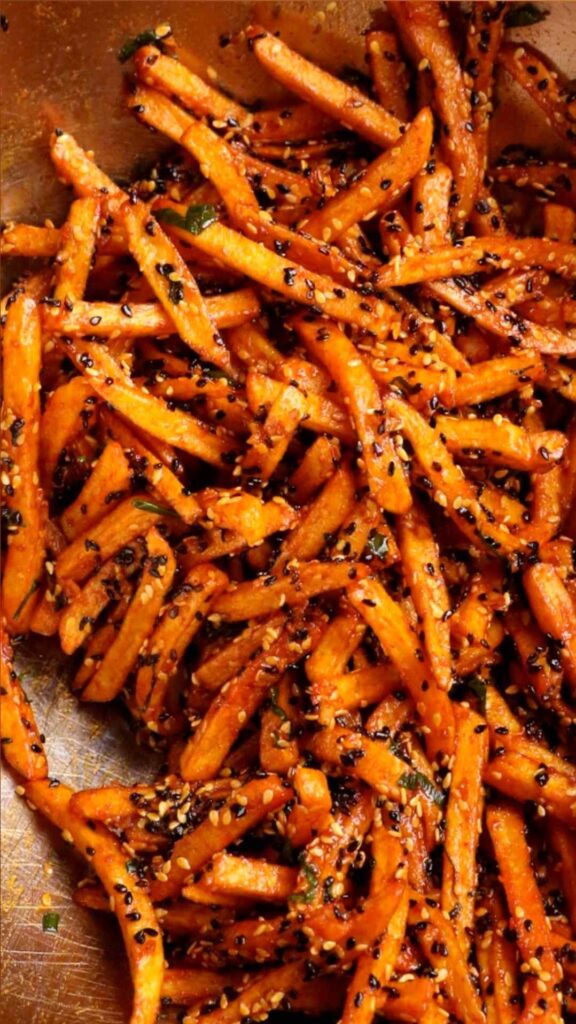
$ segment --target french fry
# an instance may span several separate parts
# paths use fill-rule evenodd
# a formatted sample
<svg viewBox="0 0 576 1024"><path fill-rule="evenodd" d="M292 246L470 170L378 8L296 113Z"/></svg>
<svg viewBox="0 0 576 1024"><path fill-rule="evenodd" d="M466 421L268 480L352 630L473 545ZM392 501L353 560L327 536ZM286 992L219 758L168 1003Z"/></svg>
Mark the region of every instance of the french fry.
<svg viewBox="0 0 576 1024"><path fill-rule="evenodd" d="M264 423L256 426L248 441L248 449L242 462L242 472L245 477L266 483L270 478L284 457L289 445L306 414L306 400L295 386L287 385L281 392L271 405Z"/></svg>
<svg viewBox="0 0 576 1024"><path fill-rule="evenodd" d="M83 432L87 431L92 424L97 411L97 399L88 382L79 376L71 379L57 388L49 398L41 418L40 445L42 484L47 496L51 494L55 481L55 473L63 451Z"/></svg>
<svg viewBox="0 0 576 1024"><path fill-rule="evenodd" d="M413 634L401 609L390 597L383 586L374 578L370 577L351 584L347 592L351 603L375 632L383 647L397 669L403 682L413 697L418 712L427 728L426 741L431 757L436 759L452 753L454 742L454 714L448 698L435 682L426 679L427 669L416 653L419 649L417 637Z"/></svg>
<svg viewBox="0 0 576 1024"><path fill-rule="evenodd" d="M543 233L544 237L554 241L558 241L566 243L572 243L576 230L576 211L556 203L549 202L544 205L544 226Z"/></svg>
<svg viewBox="0 0 576 1024"><path fill-rule="evenodd" d="M426 424L423 418L405 402L398 398L388 397L383 402L385 412L392 422L396 420L399 429L410 442L420 463L432 485L434 499L440 503L455 520L461 530L475 542L479 542L490 551L513 551L522 549L527 542L514 536L505 524L499 525L493 521L494 517L486 511L460 469L452 460L440 438L440 431L435 431Z"/></svg>
<svg viewBox="0 0 576 1024"><path fill-rule="evenodd" d="M3 335L3 367L2 460L4 499L8 512L7 545L2 586L2 597L6 628L12 633L26 632L36 602L44 568L45 530L45 511L43 494L39 484L40 458L40 399L41 337L40 323L36 303L24 294L19 294L9 308Z"/></svg>
<svg viewBox="0 0 576 1024"><path fill-rule="evenodd" d="M296 324L297 331L310 353L328 369L336 382L353 419L362 448L362 457L373 496L385 510L398 513L406 512L412 502L403 469L388 431L378 390L367 366L358 350L336 326L324 321L309 322L306 318L300 318Z"/></svg>
<svg viewBox="0 0 576 1024"><path fill-rule="evenodd" d="M70 545L63 550L56 560L56 577L62 579L83 580L101 564L111 558L137 537L142 536L150 529L162 521L162 513L139 507L148 504L146 494L136 495L127 499L85 533L75 538Z"/></svg>
<svg viewBox="0 0 576 1024"><path fill-rule="evenodd" d="M507 420L500 418L496 421L476 418L459 418L444 416L437 418L438 428L445 438L448 450L468 459L480 458L476 453L482 453L482 460L528 472L547 472L562 459L567 443L565 435L558 431L546 431L531 433Z"/></svg>
<svg viewBox="0 0 576 1024"><path fill-rule="evenodd" d="M321 731L316 733L310 742L310 747L315 757L330 765L343 766L352 775L366 783L379 794L398 803L401 797L401 778L405 774L406 764L383 744L377 740L362 735L344 726L333 727L332 723Z"/></svg>
<svg viewBox="0 0 576 1024"><path fill-rule="evenodd" d="M479 997L464 954L451 924L432 901L422 896L413 896L408 918L410 925L427 924L416 931L418 941L431 964L436 970L447 971L442 982L449 996L449 1001L454 1012L463 1015L467 1021L482 1024L485 1020Z"/></svg>
<svg viewBox="0 0 576 1024"><path fill-rule="evenodd" d="M7 225L0 235L0 253L4 256L16 256L32 258L49 258L55 256L61 245L62 234L60 229L50 225L39 226L22 223Z"/></svg>
<svg viewBox="0 0 576 1024"><path fill-rule="evenodd" d="M83 700L104 701L113 699L119 692L136 663L143 644L148 638L170 586L175 572L175 560L170 548L154 527L145 536L147 555L140 580L116 639L81 695Z"/></svg>
<svg viewBox="0 0 576 1024"><path fill-rule="evenodd" d="M306 402L306 428L316 433L332 435L343 441L350 442L353 435L349 417L342 407L326 396L308 392L304 395ZM284 390L281 383L250 368L247 377L246 385L248 401L253 412L258 412L262 407L268 408Z"/></svg>
<svg viewBox="0 0 576 1024"><path fill-rule="evenodd" d="M447 808L441 899L441 909L454 920L454 929L466 956L470 946L470 938L474 925L474 896L477 885L476 853L482 826L483 806L483 774L488 758L488 739L486 731L481 731L483 724L482 719L472 712L459 709L457 724L456 752L452 769L452 776ZM459 911L454 918L455 908Z"/></svg>
<svg viewBox="0 0 576 1024"><path fill-rule="evenodd" d="M500 564L487 560L480 570L474 574L468 582L465 595L450 619L450 635L458 646L477 644L485 639L495 612L507 610L508 600L505 595L504 577Z"/></svg>
<svg viewBox="0 0 576 1024"><path fill-rule="evenodd" d="M276 678L281 676L290 665L294 664L312 650L319 638L325 623L321 616L308 617L302 612L291 623L287 623L265 652L254 659L239 675L225 683L211 704L191 739L187 743L180 760L181 775L188 781L213 778L218 772L243 726L255 713L266 697Z"/></svg>
<svg viewBox="0 0 576 1024"><path fill-rule="evenodd" d="M576 783L545 764L539 764L522 754L510 751L494 759L486 768L484 774L484 781L506 795L520 801L532 801L542 807L544 811L573 828L576 822Z"/></svg>
<svg viewBox="0 0 576 1024"><path fill-rule="evenodd" d="M409 87L409 79L406 67L399 49L397 38L393 32L371 31L366 34L366 54L375 90L379 103L402 122L407 122L410 118L410 105L408 97Z"/></svg>
<svg viewBox="0 0 576 1024"><path fill-rule="evenodd" d="M233 450L233 443L228 437L212 432L201 422L188 414L170 408L160 399L156 398L135 384L120 364L107 353L101 345L91 342L67 340L66 350L95 392L107 401L132 424L158 438L216 465L222 464Z"/></svg>
<svg viewBox="0 0 576 1024"><path fill-rule="evenodd" d="M298 520L298 515L284 500L278 497L268 503L241 489L224 489L208 488L197 493L198 502L205 514L210 525L237 531L248 545L253 546L260 543L267 535L293 528Z"/></svg>
<svg viewBox="0 0 576 1024"><path fill-rule="evenodd" d="M540 161L535 163L507 164L494 168L492 172L497 182L507 182L521 189L527 187L531 188L542 197L573 207L576 203L576 196L574 192L576 180L576 171L566 163L544 163Z"/></svg>
<svg viewBox="0 0 576 1024"><path fill-rule="evenodd" d="M456 407L474 402L482 402L521 390L528 385L538 382L546 376L545 364L537 352L491 359L477 364L468 371L463 372L461 377L455 383L452 406Z"/></svg>
<svg viewBox="0 0 576 1024"><path fill-rule="evenodd" d="M223 852L216 855L203 877L205 884L218 893L250 897L267 902L282 903L289 899L295 887L297 872L295 868L274 864L264 860L241 856L235 857Z"/></svg>
<svg viewBox="0 0 576 1024"><path fill-rule="evenodd" d="M63 651L68 654L74 653L90 635L99 616L111 601L115 601L121 596L124 568L110 559L86 582L84 586L63 610L59 620L58 630ZM131 553L128 557L135 557L134 548L124 548Z"/></svg>
<svg viewBox="0 0 576 1024"><path fill-rule="evenodd" d="M468 126L472 126L472 111L469 97L453 40L448 27L442 24L441 10L438 4L417 2L400 3L394 0L389 9L401 37L410 50L417 51L419 59L426 61L434 79L434 102L443 127L443 144L446 160L450 163L460 201L455 210L456 220L463 224L469 215L479 186L481 170L476 141Z"/></svg>
<svg viewBox="0 0 576 1024"><path fill-rule="evenodd" d="M452 173L445 164L433 162L432 172L427 167L415 176L412 189L412 229L415 236L419 237L424 248L428 249L446 244L450 225L449 206L452 181Z"/></svg>
<svg viewBox="0 0 576 1024"><path fill-rule="evenodd" d="M186 489L170 467L174 464L174 460L163 458L159 452L160 445L149 437L145 439L119 416L106 409L102 411L101 420L106 430L115 440L129 459L136 456L138 463L138 474L145 477L158 496L187 524L193 523L201 515L201 509L194 495L186 493Z"/></svg>
<svg viewBox="0 0 576 1024"><path fill-rule="evenodd" d="M314 836L326 831L330 824L331 817L332 801L325 774L318 769L306 768L300 764L295 769L293 779L294 788L298 801L291 809L287 820L286 831L288 837L293 846L297 848L308 845Z"/></svg>
<svg viewBox="0 0 576 1024"><path fill-rule="evenodd" d="M470 24L466 37L466 53L464 63L464 70L471 87L471 106L472 120L475 130L475 142L478 150L481 175L485 173L487 164L489 128L493 108L492 99L494 68L502 41L506 8L499 8L485 2L479 2L472 7ZM482 212L475 209L475 213Z"/></svg>
<svg viewBox="0 0 576 1024"><path fill-rule="evenodd" d="M301 564L294 559L277 576L272 573L253 582L239 583L218 597L212 610L230 623L269 614L283 607L297 607L305 604L317 594L340 589L347 586L351 579L360 579L366 572L365 567L353 562L329 563L313 560Z"/></svg>
<svg viewBox="0 0 576 1024"><path fill-rule="evenodd" d="M131 481L130 468L120 445L113 441L107 444L94 466L89 478L76 499L63 513L60 521L62 530L70 543L78 534L86 531L115 507L127 494Z"/></svg>
<svg viewBox="0 0 576 1024"><path fill-rule="evenodd" d="M573 869L576 852L574 833L558 821L552 821L550 825L550 838L552 847L559 858L560 864L560 874L563 888L566 898L568 915L573 932L576 919L576 880Z"/></svg>
<svg viewBox="0 0 576 1024"><path fill-rule="evenodd" d="M257 324L251 323L234 328L228 332L227 343L234 356L249 367L263 374L272 374L275 368L283 363L283 358L279 351L272 345L264 331Z"/></svg>
<svg viewBox="0 0 576 1024"><path fill-rule="evenodd" d="M213 363L231 373L230 358L223 341L215 330L197 285L182 258L143 203L137 205L127 201L120 209L121 222L125 227L129 247L163 307L174 323L182 340L203 359Z"/></svg>
<svg viewBox="0 0 576 1024"><path fill-rule="evenodd" d="M3 754L9 764L19 775L28 780L45 778L48 771L48 764L44 748L44 741L37 727L30 703L14 668L12 646L2 624L0 643L0 741Z"/></svg>
<svg viewBox="0 0 576 1024"><path fill-rule="evenodd" d="M209 609L213 597L224 589L228 581L226 575L214 566L207 564L190 571L167 605L160 621L149 640L143 660L136 677L135 692L135 701L145 721L149 723L156 721L163 705L170 678L175 671L184 652L201 625Z"/></svg>
<svg viewBox="0 0 576 1024"><path fill-rule="evenodd" d="M343 673L350 659L362 641L366 630L365 624L359 615L348 605L344 605L341 610L328 625L315 649L307 660L305 668L306 674L311 686L311 700L318 710L318 721L327 726L333 717L334 707L342 707L340 689L335 682L334 677Z"/></svg>
<svg viewBox="0 0 576 1024"><path fill-rule="evenodd" d="M501 750L519 753L540 765L545 762L570 781L576 784L576 767L560 755L549 750L544 743L531 738L520 722L509 708L506 702L494 686L488 685L486 689L485 710L490 732L491 745Z"/></svg>
<svg viewBox="0 0 576 1024"><path fill-rule="evenodd" d="M67 221L62 229L59 250L56 260L56 270L54 290L54 300L63 303L83 298L91 266L95 248L98 223L100 215L100 203L95 197L81 198L72 203Z"/></svg>
<svg viewBox="0 0 576 1024"><path fill-rule="evenodd" d="M555 987L561 975L551 947L549 930L540 893L532 870L530 852L525 836L523 819L520 811L506 803L491 805L487 812L487 824L494 847L506 896L510 917L515 921L522 922L527 919L533 921L530 929L519 926L517 930L517 943L523 960L531 969L523 988L526 1020L533 1018L539 1001L545 996L550 1020L555 1012L560 1019L560 1002ZM540 963L536 969L536 959Z"/></svg>
<svg viewBox="0 0 576 1024"><path fill-rule="evenodd" d="M318 309L335 318L377 332L385 332L393 316L393 310L382 301L363 297L360 293L335 283L332 278L310 271L266 248L262 245L217 222L212 224L196 235L176 226L169 226L169 234L189 243L193 249L216 258L223 265L240 274L244 274L265 287L273 289L290 300ZM162 209L173 209L182 216L187 209L181 205L162 201L162 205L156 208L156 214Z"/></svg>
<svg viewBox="0 0 576 1024"><path fill-rule="evenodd" d="M162 988L162 998L171 1004L182 1005L194 1004L198 1001L202 1002L214 998L219 998L225 985L238 986L242 977L240 973L224 974L209 969L182 967L173 967L165 970Z"/></svg>
<svg viewBox="0 0 576 1024"><path fill-rule="evenodd" d="M378 286L383 287L403 285L434 281L455 276L465 276L480 272L513 268L523 269L543 264L551 271L569 279L573 278L576 271L576 247L567 243L547 241L537 238L516 238L495 236L480 239L468 238L459 246L443 246L430 253L416 253L393 261L378 273Z"/></svg>
<svg viewBox="0 0 576 1024"><path fill-rule="evenodd" d="M121 307L112 303L98 301L94 302L75 301L71 310L64 306L42 306L42 316L46 329L73 337L84 335L106 338L117 333L127 338L153 337L175 333L174 321L159 303L153 302L128 303L130 315L123 313ZM222 295L206 298L205 303L208 316L218 329L237 327L252 320L259 313L260 305L253 290L248 287Z"/></svg>
<svg viewBox="0 0 576 1024"><path fill-rule="evenodd" d="M284 621L284 614L279 614L261 623L251 624L233 640L201 663L193 672L191 681L193 685L209 690L217 689L231 678L236 675L261 647L268 645L277 638L278 632Z"/></svg>
<svg viewBox="0 0 576 1024"><path fill-rule="evenodd" d="M196 75L183 63L169 56L163 54L155 46L143 46L135 53L135 67L138 77L147 84L179 98L181 102L198 116L206 116L219 122L224 122L221 127L239 127L243 128L251 123L251 117L247 110Z"/></svg>
<svg viewBox="0 0 576 1024"><path fill-rule="evenodd" d="M54 824L88 861L102 883L114 907L126 949L134 990L131 1024L154 1024L159 1007L164 969L164 959L161 934L155 912L146 891L134 884L134 877L127 868L125 855L119 842L101 825L88 823L73 813L70 808L72 790L60 783L54 784L53 780L30 781L26 787L26 796L29 802ZM124 909L130 907L129 913Z"/></svg>
<svg viewBox="0 0 576 1024"><path fill-rule="evenodd" d="M382 107L367 98L364 94L317 67L295 52L279 39L259 26L254 25L247 28L247 39L256 56L270 74L288 89L323 112L370 141L384 148L395 143L400 135L400 121Z"/></svg>
<svg viewBox="0 0 576 1024"><path fill-rule="evenodd" d="M339 193L304 221L303 228L312 235L328 242L338 238L352 226L372 215L395 207L408 189L411 181L428 160L432 141L433 119L429 108L420 111L401 138L392 148L380 155L346 191Z"/></svg>
<svg viewBox="0 0 576 1024"><path fill-rule="evenodd" d="M378 1001L377 990L389 983L405 936L408 913L409 891L406 886L393 913L388 922L386 934L377 938L371 951L360 956L356 964L354 976L347 992L342 1018L343 1024L371 1024L376 1010L384 1010L388 1001L383 993Z"/></svg>
<svg viewBox="0 0 576 1024"><path fill-rule="evenodd" d="M293 795L291 787L274 775L269 775L264 778L257 778L234 790L216 816L208 816L196 829L177 840L172 851L170 872L161 872L165 877L156 879L152 886L152 897L156 903L177 896L187 878L200 869L216 854L224 849L242 836L270 814L287 803ZM244 812L238 813L238 808L244 808Z"/></svg>
<svg viewBox="0 0 576 1024"><path fill-rule="evenodd" d="M289 533L282 546L279 557L274 567L275 571L295 559L303 562L318 556L325 547L328 538L337 531L351 511L354 503L355 479L349 467L344 463L337 469L318 495L304 511L304 515L296 527Z"/></svg>
<svg viewBox="0 0 576 1024"><path fill-rule="evenodd" d="M526 44L520 47L513 43L506 43L500 47L497 58L498 62L527 93L540 108L545 117L547 123L559 137L571 155L576 157L576 118L572 96L569 87L561 84L557 75L536 50Z"/></svg>
<svg viewBox="0 0 576 1024"><path fill-rule="evenodd" d="M576 685L576 612L571 598L554 566L542 563L527 568L523 578L524 588L536 620L543 631L557 641L560 648L560 656L566 675L573 689Z"/></svg>
<svg viewBox="0 0 576 1024"><path fill-rule="evenodd" d="M425 652L435 679L440 688L446 690L450 688L452 676L450 645L450 600L441 570L439 549L421 504L413 504L411 509L398 519L398 540L405 582L410 592L423 628Z"/></svg>
<svg viewBox="0 0 576 1024"><path fill-rule="evenodd" d="M329 478L337 467L340 461L340 446L337 440L320 436L307 448L296 470L291 474L289 484L289 491L291 499L297 505L305 504Z"/></svg>
<svg viewBox="0 0 576 1024"><path fill-rule="evenodd" d="M129 607L133 595L134 587L131 581L124 577L119 577L115 602L104 624L98 628L88 640L83 661L80 665L72 683L72 689L76 691L82 691L88 683L103 660L110 647L115 640L122 621ZM124 558L124 549L122 549L122 558Z"/></svg>

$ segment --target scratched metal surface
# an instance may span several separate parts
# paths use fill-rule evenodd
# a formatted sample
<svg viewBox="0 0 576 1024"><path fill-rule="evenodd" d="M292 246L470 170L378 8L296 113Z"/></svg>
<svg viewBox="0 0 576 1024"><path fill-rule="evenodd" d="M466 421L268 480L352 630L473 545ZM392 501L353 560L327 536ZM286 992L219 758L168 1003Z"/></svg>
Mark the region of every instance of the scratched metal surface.
<svg viewBox="0 0 576 1024"><path fill-rule="evenodd" d="M83 145L93 148L104 168L115 176L127 176L136 163L153 156L162 144L122 113L122 70L114 56L122 42L144 28L170 21L196 70L215 67L222 85L244 100L279 100L282 95L262 74L251 57L218 47L218 34L240 30L255 9L258 19L281 29L288 42L335 70L349 63L362 68L361 31L382 21L382 5L370 0L342 0L322 19L328 2L283 3L191 0L152 3L147 0L92 0L49 2L2 0L0 7L9 19L9 32L0 34L0 111L2 127L2 217L41 223L48 216L59 222L68 201L67 191L57 183L45 151L49 130L57 125L75 133ZM125 1021L130 998L130 982L113 920L75 907L70 898L72 885L84 874L84 866L70 854L61 840L14 794L14 780L6 770L2 777L2 1021L6 1024L79 1024L89 1017L94 1024L120 1024ZM127 722L118 708L80 707L68 691L67 669L53 644L19 647L18 658L40 727L46 732L51 774L78 788L119 780L129 782L153 776L156 766L148 750L135 747ZM576 77L576 3L557 0L546 23L520 32L538 45L571 77ZM494 118L496 148L511 140L543 145L552 155L556 143L517 91L511 90ZM61 914L59 934L42 933L42 914L49 908ZM8 279L18 269L8 262Z"/></svg>

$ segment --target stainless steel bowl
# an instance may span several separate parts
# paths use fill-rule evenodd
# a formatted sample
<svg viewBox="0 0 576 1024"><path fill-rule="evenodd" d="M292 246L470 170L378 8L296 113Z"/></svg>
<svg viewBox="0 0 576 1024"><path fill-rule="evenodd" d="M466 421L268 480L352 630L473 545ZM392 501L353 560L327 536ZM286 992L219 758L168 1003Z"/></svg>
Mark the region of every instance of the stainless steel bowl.
<svg viewBox="0 0 576 1024"><path fill-rule="evenodd" d="M145 28L169 21L195 70L214 68L221 84L243 100L279 101L282 94L247 53L217 44L221 33L235 33L253 16L281 31L288 42L334 71L349 63L363 68L362 30L385 20L384 6L367 0L340 0L334 5L323 2L248 3L243 0L170 0L156 3L145 0L4 0L0 6L8 21L8 31L0 34L3 218L42 223L48 217L59 223L68 203L68 192L57 181L47 155L47 137L54 125L75 133L82 145L93 148L101 165L114 176L126 177L137 164L157 153L162 141L136 124L125 112L122 97L124 71L115 56L123 41ZM120 1024L125 1020L132 990L114 921L73 906L70 891L85 869L14 793L15 781L5 770L2 787L2 1019L5 1024L78 1024L87 1018L94 1024ZM46 732L51 773L77 788L118 780L129 782L153 775L157 767L147 749L137 749L120 709L79 706L67 687L67 670L54 645L37 643L19 648L19 660L40 727ZM532 105L505 83L500 83L493 135L497 149L511 140L542 145L551 155L558 151L554 137L546 130ZM517 36L531 40L571 77L576 76L576 2L547 2L551 14L541 25L516 31ZM49 907L60 914L59 934L42 933L42 916ZM6 275L9 280L19 267L7 260Z"/></svg>

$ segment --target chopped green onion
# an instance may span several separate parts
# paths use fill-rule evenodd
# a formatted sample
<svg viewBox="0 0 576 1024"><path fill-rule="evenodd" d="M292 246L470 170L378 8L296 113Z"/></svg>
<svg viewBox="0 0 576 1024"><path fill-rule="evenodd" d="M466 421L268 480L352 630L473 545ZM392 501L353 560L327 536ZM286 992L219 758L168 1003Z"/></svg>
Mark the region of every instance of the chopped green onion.
<svg viewBox="0 0 576 1024"><path fill-rule="evenodd" d="M196 204L188 207L184 217L177 211L168 207L157 210L155 214L157 220L182 229L193 235L199 235L212 224L218 220L218 214L216 208L211 204Z"/></svg>
<svg viewBox="0 0 576 1024"><path fill-rule="evenodd" d="M524 4L512 4L504 19L505 27L523 27L533 25L539 23L548 17L549 11L543 10L532 3L526 3Z"/></svg>
<svg viewBox="0 0 576 1024"><path fill-rule="evenodd" d="M52 910L44 914L42 918L42 930L45 932L57 933L60 919L60 915Z"/></svg>
<svg viewBox="0 0 576 1024"><path fill-rule="evenodd" d="M439 806L443 805L446 798L445 794L432 783L425 775L413 769L402 774L398 780L398 786L412 790L420 789L428 799Z"/></svg>
<svg viewBox="0 0 576 1024"><path fill-rule="evenodd" d="M132 502L133 506L138 509L144 511L154 513L160 516L168 516L177 517L178 513L174 510L166 506L161 505L147 499L134 499Z"/></svg>
<svg viewBox="0 0 576 1024"><path fill-rule="evenodd" d="M117 56L119 63L124 63L130 59L139 48L146 45L156 45L163 53L165 50L163 40L173 33L170 28L164 35L159 36L154 29L146 29L133 38L126 41L118 52Z"/></svg>
<svg viewBox="0 0 576 1024"><path fill-rule="evenodd" d="M372 531L369 536L367 543L367 546L370 553L378 557L383 558L387 556L389 547L388 538L384 535L377 531Z"/></svg>

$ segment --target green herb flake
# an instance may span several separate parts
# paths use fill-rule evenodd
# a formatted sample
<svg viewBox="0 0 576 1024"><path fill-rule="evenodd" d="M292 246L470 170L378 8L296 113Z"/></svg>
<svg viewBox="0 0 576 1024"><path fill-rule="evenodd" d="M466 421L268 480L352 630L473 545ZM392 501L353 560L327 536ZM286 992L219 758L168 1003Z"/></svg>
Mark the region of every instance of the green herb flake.
<svg viewBox="0 0 576 1024"><path fill-rule="evenodd" d="M146 29L131 39L126 41L118 52L117 56L119 63L124 63L130 59L141 47L148 45L154 45L164 53L166 48L165 48L163 40L173 33L170 28L160 37L154 29Z"/></svg>
<svg viewBox="0 0 576 1024"><path fill-rule="evenodd" d="M318 880L315 868L302 858L300 861L300 868L307 886L306 890L293 893L290 899L295 902L301 902L308 904L313 902L318 889Z"/></svg>
<svg viewBox="0 0 576 1024"><path fill-rule="evenodd" d="M384 558L388 555L389 545L388 538L383 534L377 531L372 531L369 536L367 543L367 548L372 555L382 558Z"/></svg>
<svg viewBox="0 0 576 1024"><path fill-rule="evenodd" d="M139 510L153 513L162 516L168 516L177 517L178 513L174 510L166 506L161 505L153 501L146 499L134 499L132 502L133 507Z"/></svg>
<svg viewBox="0 0 576 1024"><path fill-rule="evenodd" d="M139 863L136 859L132 859L125 862L125 866L128 873L133 874L137 874L138 872Z"/></svg>
<svg viewBox="0 0 576 1024"><path fill-rule="evenodd" d="M270 708L274 714L278 716L283 722L288 720L288 716L282 707L278 703L278 687L271 687L270 692Z"/></svg>
<svg viewBox="0 0 576 1024"><path fill-rule="evenodd" d="M505 26L509 28L524 27L540 23L548 17L549 11L540 8L532 3L519 4L519 3L510 4L510 8L504 19Z"/></svg>
<svg viewBox="0 0 576 1024"><path fill-rule="evenodd" d="M40 587L40 580L36 579L32 584L15 611L12 620L17 621L22 612L33 595Z"/></svg>
<svg viewBox="0 0 576 1024"><path fill-rule="evenodd" d="M59 927L60 915L52 910L44 914L42 918L42 928L43 932L57 933Z"/></svg>
<svg viewBox="0 0 576 1024"><path fill-rule="evenodd" d="M411 770L403 773L398 780L398 786L411 790L420 789L429 800L438 806L442 806L445 802L446 797L444 793L421 772L415 770Z"/></svg>
<svg viewBox="0 0 576 1024"><path fill-rule="evenodd" d="M177 227L194 235L199 235L207 228L218 220L218 214L216 208L211 204L196 204L188 207L184 216L174 209L166 207L155 211L156 220Z"/></svg>
<svg viewBox="0 0 576 1024"><path fill-rule="evenodd" d="M487 685L485 681L478 677L474 677L467 681L466 684L471 691L475 694L479 701L480 709L483 715L486 711Z"/></svg>

